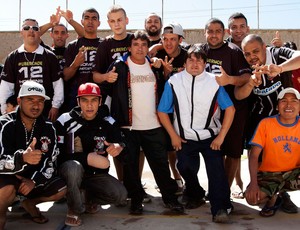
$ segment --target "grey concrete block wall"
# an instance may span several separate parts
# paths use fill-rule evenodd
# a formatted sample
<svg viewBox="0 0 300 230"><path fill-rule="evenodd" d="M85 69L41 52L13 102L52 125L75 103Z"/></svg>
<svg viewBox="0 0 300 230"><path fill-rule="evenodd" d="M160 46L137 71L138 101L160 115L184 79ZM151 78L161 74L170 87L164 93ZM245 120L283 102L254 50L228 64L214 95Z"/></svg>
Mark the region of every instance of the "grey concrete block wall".
<svg viewBox="0 0 300 230"><path fill-rule="evenodd" d="M19 32L13 32L9 31L9 32L2 31L0 34L0 39L1 43L0 50L0 63L4 63L7 55L12 51L20 46L23 42L21 36ZM192 29L190 30L185 30L185 42L190 44L197 43L204 43L205 41L204 33L204 29ZM291 41L295 42L299 50L300 44L300 30L279 30L281 37L283 41ZM251 33L256 33L261 35L266 44L270 44L272 38L274 38L276 30L251 30ZM51 38L48 32L42 36L42 39L46 44L51 45ZM107 35L111 34L111 30L102 30L98 32L98 36L103 37L107 36ZM74 40L78 35L73 31L69 31L70 35L67 42Z"/></svg>

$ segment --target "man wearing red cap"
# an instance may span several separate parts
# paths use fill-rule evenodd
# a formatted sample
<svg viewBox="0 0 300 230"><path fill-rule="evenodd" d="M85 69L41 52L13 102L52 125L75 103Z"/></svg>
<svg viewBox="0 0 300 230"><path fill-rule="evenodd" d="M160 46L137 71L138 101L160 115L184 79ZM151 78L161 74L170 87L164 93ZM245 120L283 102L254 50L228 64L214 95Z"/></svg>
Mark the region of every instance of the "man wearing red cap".
<svg viewBox="0 0 300 230"><path fill-rule="evenodd" d="M58 145L61 152L59 160L60 170L61 177L66 181L68 189L67 194L68 213L65 222L66 225L73 226L78 226L83 223L79 215L85 212L90 213L96 213L99 209L99 205L110 204L122 205L126 202L127 196L127 192L122 183L115 178L108 174L109 166L108 155L119 158L122 151L125 145L122 141L121 133L113 118L109 117L106 105L100 106L102 99L99 86L91 82L79 85L77 98L78 106L73 109L69 112L61 115L55 124L59 140ZM85 189L85 200L82 199L81 193L81 189Z"/></svg>

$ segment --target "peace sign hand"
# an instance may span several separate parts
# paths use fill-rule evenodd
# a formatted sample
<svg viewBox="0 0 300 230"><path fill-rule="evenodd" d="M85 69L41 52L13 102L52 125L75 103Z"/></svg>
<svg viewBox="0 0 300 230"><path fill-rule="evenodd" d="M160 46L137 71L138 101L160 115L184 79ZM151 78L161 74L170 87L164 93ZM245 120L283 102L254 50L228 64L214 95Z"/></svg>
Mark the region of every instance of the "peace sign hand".
<svg viewBox="0 0 300 230"><path fill-rule="evenodd" d="M172 72L173 71L173 67L172 63L174 59L175 58L170 58L172 59L168 60L168 56L165 56L165 60L162 60L161 58L161 62L163 66L164 70L164 75L165 77L169 76Z"/></svg>

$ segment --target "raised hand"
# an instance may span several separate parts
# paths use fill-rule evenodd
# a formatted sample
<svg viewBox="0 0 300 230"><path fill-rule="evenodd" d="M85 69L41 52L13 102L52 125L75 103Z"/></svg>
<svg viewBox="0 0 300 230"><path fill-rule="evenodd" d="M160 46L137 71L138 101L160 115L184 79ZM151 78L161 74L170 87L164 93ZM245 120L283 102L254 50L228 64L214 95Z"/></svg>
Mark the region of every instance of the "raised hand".
<svg viewBox="0 0 300 230"><path fill-rule="evenodd" d="M72 11L68 10L65 11L61 10L59 12L60 16L64 17L66 20L66 21L70 23L70 21L74 20L73 19L73 15Z"/></svg>
<svg viewBox="0 0 300 230"><path fill-rule="evenodd" d="M123 145L122 147L119 143L110 143L106 141L104 141L104 144L109 147L106 148L106 152L113 157L114 157L118 156L123 149Z"/></svg>
<svg viewBox="0 0 300 230"><path fill-rule="evenodd" d="M161 62L164 68L164 75L165 77L170 75L172 73L173 69L173 67L172 63L174 59L175 58L170 58L172 59L168 60L168 56L165 56L165 60L162 60L161 58Z"/></svg>
<svg viewBox="0 0 300 230"><path fill-rule="evenodd" d="M280 35L279 31L276 31L275 35L276 36L272 39L271 44L276 47L280 47L283 46L283 43L281 38Z"/></svg>
<svg viewBox="0 0 300 230"><path fill-rule="evenodd" d="M41 150L35 149L35 146L37 142L37 139L34 137L31 143L28 147L23 153L23 158L24 162L29 163L27 164L35 165L39 163L42 157L43 152L42 154Z"/></svg>
<svg viewBox="0 0 300 230"><path fill-rule="evenodd" d="M231 78L225 71L222 67L221 65L220 68L221 74L219 75L217 75L216 79L217 83L221 86L225 86L231 83Z"/></svg>
<svg viewBox="0 0 300 230"><path fill-rule="evenodd" d="M77 68L82 64L85 62L85 57L87 50L84 46L83 46L79 48L79 51L75 58L73 62Z"/></svg>
<svg viewBox="0 0 300 230"><path fill-rule="evenodd" d="M110 83L114 83L117 79L118 77L118 73L114 72L116 71L116 67L114 66L108 73L106 81Z"/></svg>
<svg viewBox="0 0 300 230"><path fill-rule="evenodd" d="M53 26L58 25L60 21L61 16L60 13L60 7L58 7L56 13L57 14L52 14L50 17L50 22L52 25Z"/></svg>

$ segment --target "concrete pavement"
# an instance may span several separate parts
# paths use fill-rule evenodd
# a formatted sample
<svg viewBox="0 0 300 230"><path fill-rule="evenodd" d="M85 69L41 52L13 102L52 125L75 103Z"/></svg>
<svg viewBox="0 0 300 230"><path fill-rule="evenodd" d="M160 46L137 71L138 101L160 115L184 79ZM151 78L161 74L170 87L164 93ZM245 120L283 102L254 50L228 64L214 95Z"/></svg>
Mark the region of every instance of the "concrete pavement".
<svg viewBox="0 0 300 230"><path fill-rule="evenodd" d="M211 218L209 202L197 209L191 210L186 210L184 215L175 215L163 207L163 203L160 197L160 193L155 189L155 182L148 164L145 162L144 171L142 181L146 183L146 192L152 196L152 202L144 205L144 215L140 216L134 216L128 215L129 206L121 208L109 205L103 206L99 212L95 214L84 214L82 217L83 221L83 225L79 227L71 227L63 225L67 208L65 203L61 204L54 204L50 202L39 205L40 210L49 218L49 222L42 225L34 223L31 221L22 217L23 211L19 210L8 213L8 218L6 226L6 230L35 230L39 229L48 230L59 230L74 229L81 230L85 229L92 230L102 229L107 230L133 230L137 229L148 230L186 230L195 229L208 230L212 229L249 230L263 229L279 230L284 229L295 230L300 228L300 209L298 214L287 214L279 210L274 217L266 218L260 217L258 213L260 208L247 205L245 199L233 199L234 211L230 216L231 220L229 224L217 224L212 222ZM245 187L249 181L248 168L248 159L242 159L242 176ZM206 174L203 160L201 158L201 168L198 175L202 185L206 190L207 186ZM300 207L300 191L290 192L291 199ZM111 174L116 176L114 167L111 167Z"/></svg>

